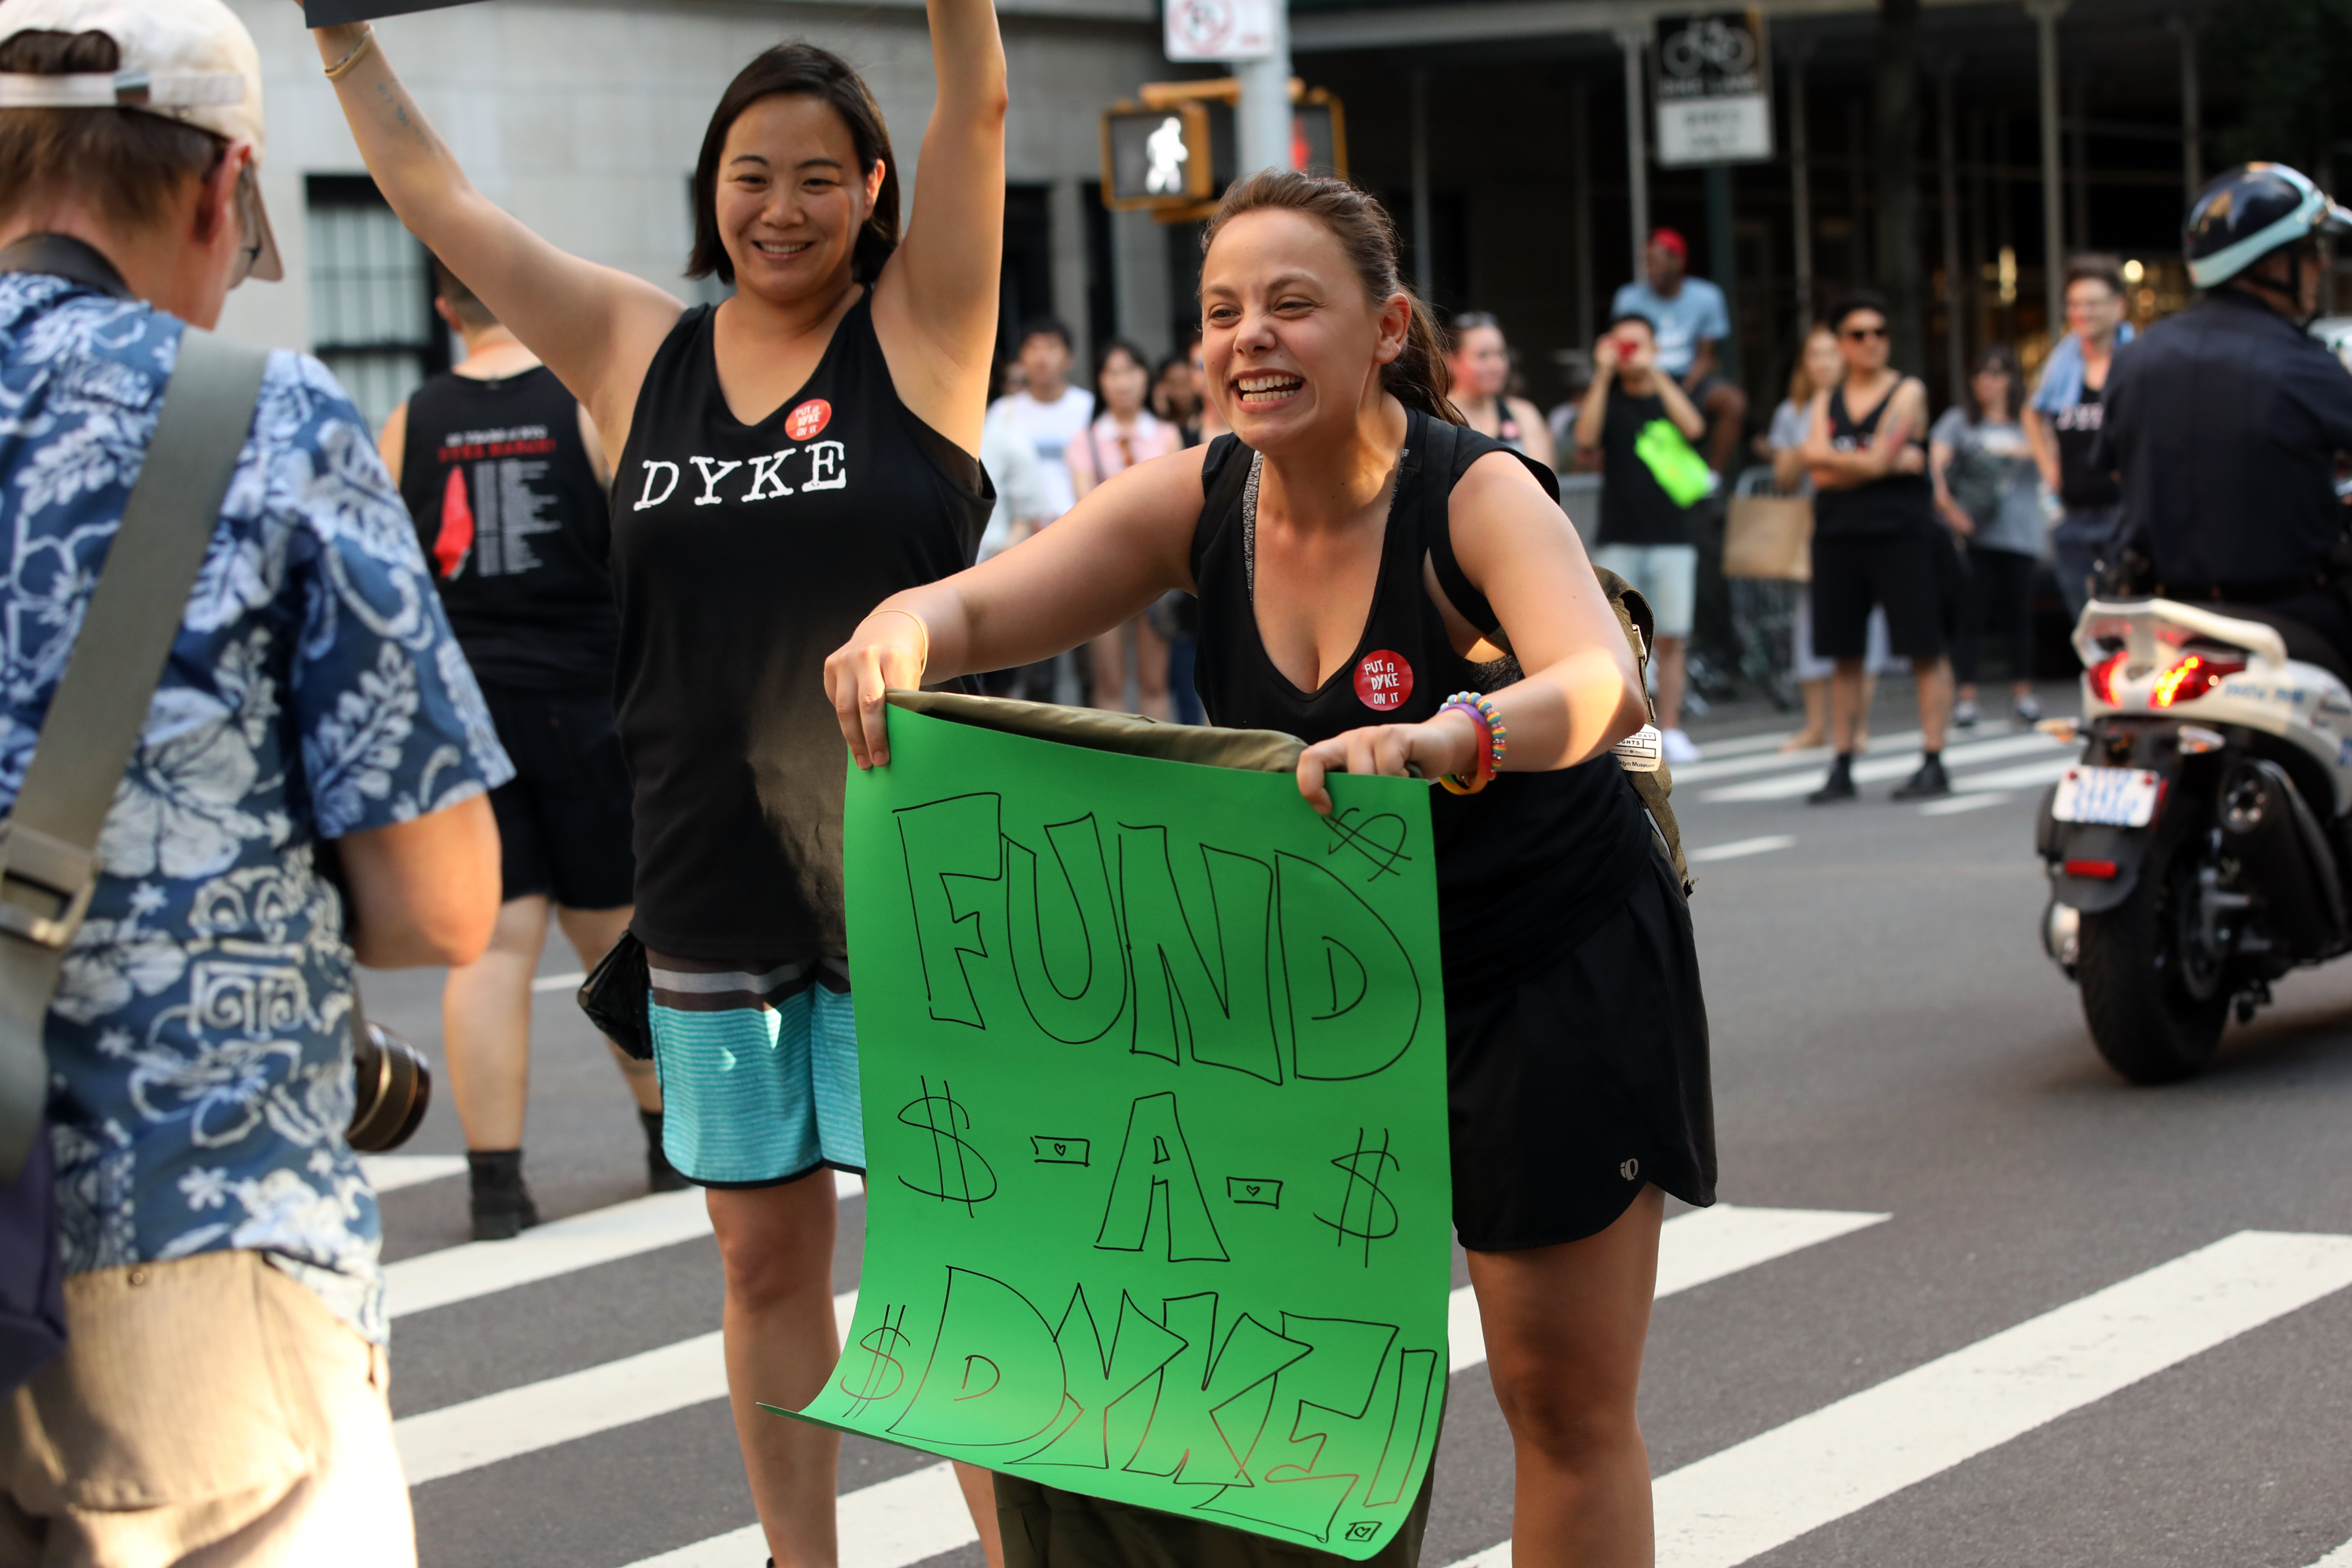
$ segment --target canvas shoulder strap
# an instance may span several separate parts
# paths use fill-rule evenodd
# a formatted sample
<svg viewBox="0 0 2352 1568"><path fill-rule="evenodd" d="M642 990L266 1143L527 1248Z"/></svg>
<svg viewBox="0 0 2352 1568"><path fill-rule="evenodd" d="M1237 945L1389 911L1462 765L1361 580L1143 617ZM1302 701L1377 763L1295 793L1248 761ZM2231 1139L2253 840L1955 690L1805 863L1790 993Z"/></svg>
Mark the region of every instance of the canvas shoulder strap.
<svg viewBox="0 0 2352 1568"><path fill-rule="evenodd" d="M47 1096L44 1025L65 952L86 911L99 874L98 840L150 707L251 425L267 361L264 351L235 346L191 328L185 332L151 444L50 708L13 810L0 825L0 1182L14 1181L37 1129Z"/></svg>

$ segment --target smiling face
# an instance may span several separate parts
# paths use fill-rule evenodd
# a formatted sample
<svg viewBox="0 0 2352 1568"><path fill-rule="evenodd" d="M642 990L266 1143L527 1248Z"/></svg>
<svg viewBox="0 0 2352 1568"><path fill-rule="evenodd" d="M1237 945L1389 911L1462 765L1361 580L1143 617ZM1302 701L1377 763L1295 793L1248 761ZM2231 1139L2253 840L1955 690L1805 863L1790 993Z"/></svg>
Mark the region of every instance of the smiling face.
<svg viewBox="0 0 2352 1568"><path fill-rule="evenodd" d="M1203 357L1208 390L1229 425L1250 446L1271 456L1316 439L1342 440L1383 398L1379 374L1402 349L1412 308L1402 293L1372 301L1338 237L1319 220L1297 211L1265 207L1233 217L1220 230L1202 264Z"/></svg>
<svg viewBox="0 0 2352 1568"><path fill-rule="evenodd" d="M718 228L740 289L780 304L837 289L847 282L857 235L875 208L884 171L880 163L861 172L848 125L828 103L805 95L781 95L760 100L743 111L728 132L715 193Z"/></svg>
<svg viewBox="0 0 2352 1568"><path fill-rule="evenodd" d="M1460 335L1447 362L1455 384L1465 396L1491 398L1501 395L1507 383L1509 368L1507 349L1500 329L1490 325L1471 328Z"/></svg>

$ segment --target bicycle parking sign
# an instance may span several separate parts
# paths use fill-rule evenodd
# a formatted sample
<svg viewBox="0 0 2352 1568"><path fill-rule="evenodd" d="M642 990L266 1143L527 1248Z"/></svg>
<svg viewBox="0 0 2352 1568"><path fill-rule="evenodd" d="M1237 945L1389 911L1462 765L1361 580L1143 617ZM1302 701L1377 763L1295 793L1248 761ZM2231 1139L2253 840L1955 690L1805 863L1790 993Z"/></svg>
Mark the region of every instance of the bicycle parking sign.
<svg viewBox="0 0 2352 1568"><path fill-rule="evenodd" d="M1770 76L1765 21L1759 6L1738 11L1662 16L1656 24L1654 74L1658 163L1668 167L1764 161L1773 156Z"/></svg>

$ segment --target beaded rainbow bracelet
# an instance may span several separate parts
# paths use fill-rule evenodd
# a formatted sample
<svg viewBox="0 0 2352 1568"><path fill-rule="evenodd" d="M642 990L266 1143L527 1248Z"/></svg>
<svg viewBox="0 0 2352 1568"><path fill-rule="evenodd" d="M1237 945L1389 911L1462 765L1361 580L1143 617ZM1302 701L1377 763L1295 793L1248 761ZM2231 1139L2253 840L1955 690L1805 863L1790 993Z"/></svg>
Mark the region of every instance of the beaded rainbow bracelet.
<svg viewBox="0 0 2352 1568"><path fill-rule="evenodd" d="M1466 795L1479 792L1492 780L1507 752L1508 731L1495 708L1491 699L1480 693L1466 691L1454 694L1440 707L1439 713L1455 710L1466 712L1480 728L1484 740L1475 771L1469 775L1440 775L1439 783L1451 793Z"/></svg>

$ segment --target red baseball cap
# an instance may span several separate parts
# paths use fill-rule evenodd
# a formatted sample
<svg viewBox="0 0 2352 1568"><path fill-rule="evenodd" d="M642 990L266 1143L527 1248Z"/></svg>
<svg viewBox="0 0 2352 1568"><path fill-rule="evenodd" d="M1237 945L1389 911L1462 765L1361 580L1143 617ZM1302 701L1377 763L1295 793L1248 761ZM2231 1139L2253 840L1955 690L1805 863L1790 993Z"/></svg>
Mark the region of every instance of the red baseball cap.
<svg viewBox="0 0 2352 1568"><path fill-rule="evenodd" d="M1662 246L1673 251L1679 258L1687 263L1689 254L1687 240L1675 228L1660 226L1654 230L1650 237L1650 245Z"/></svg>

